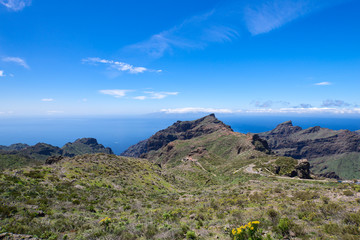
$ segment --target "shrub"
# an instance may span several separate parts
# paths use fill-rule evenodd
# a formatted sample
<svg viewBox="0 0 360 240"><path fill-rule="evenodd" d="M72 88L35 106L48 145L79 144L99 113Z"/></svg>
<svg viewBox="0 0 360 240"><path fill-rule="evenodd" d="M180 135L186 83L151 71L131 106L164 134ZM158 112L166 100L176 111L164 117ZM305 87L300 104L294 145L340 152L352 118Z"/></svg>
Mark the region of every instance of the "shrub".
<svg viewBox="0 0 360 240"><path fill-rule="evenodd" d="M288 235L289 233L289 229L290 231L291 225L292 223L290 219L286 218L281 218L279 221L279 223L277 227L280 233L284 236Z"/></svg>
<svg viewBox="0 0 360 240"><path fill-rule="evenodd" d="M197 239L197 237L194 231L187 231L186 236L187 239Z"/></svg>
<svg viewBox="0 0 360 240"><path fill-rule="evenodd" d="M255 240L272 239L268 235L265 239L262 235L262 230L258 228L260 223L259 221L253 221L246 224L237 228L232 229L231 233L232 235L232 239L237 240L249 240L247 239Z"/></svg>
<svg viewBox="0 0 360 240"><path fill-rule="evenodd" d="M267 213L267 214L272 222L275 223L278 221L278 212L272 208L268 210Z"/></svg>
<svg viewBox="0 0 360 240"><path fill-rule="evenodd" d="M354 193L350 190L345 190L344 192L343 190L343 194L346 196L354 196Z"/></svg>

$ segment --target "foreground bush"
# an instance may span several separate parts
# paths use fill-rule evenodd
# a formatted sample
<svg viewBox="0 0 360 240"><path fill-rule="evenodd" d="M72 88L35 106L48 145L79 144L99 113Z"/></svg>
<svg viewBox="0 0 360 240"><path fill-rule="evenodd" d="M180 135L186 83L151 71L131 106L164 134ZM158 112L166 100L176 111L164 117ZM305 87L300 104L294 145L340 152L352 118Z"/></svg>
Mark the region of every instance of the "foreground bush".
<svg viewBox="0 0 360 240"><path fill-rule="evenodd" d="M267 239L270 240L271 238L270 236L264 237L263 236L262 231L259 227L260 222L258 221L251 221L253 222L249 222L249 223L239 227L240 228L234 228L232 231L232 236L234 240L263 240Z"/></svg>

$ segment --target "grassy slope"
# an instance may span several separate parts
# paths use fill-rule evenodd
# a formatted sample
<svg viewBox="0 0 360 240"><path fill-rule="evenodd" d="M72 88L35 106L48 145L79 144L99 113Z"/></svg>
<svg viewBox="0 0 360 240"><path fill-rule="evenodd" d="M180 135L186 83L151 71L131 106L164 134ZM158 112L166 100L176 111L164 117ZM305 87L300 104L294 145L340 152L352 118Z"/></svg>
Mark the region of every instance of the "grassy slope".
<svg viewBox="0 0 360 240"><path fill-rule="evenodd" d="M359 202L359 189L354 186L340 184L262 177L258 175L251 175L240 172L216 177L200 169L192 162L182 164L183 176L173 174L179 172L180 165L171 168L163 169L142 159L134 159L102 154L80 156L65 160L54 165L3 172L0 176L0 224L2 231L31 234L50 239L63 239L65 235L69 239L184 239L188 231L194 231L198 239L231 239L228 230L252 220L261 220L261 227L278 239L283 235L279 226L280 219L289 218L290 223L286 231L290 231L300 239L357 239L360 233ZM105 217L113 218L107 228L98 222ZM203 177L212 178L213 182L203 183L197 173L201 172Z"/></svg>
<svg viewBox="0 0 360 240"><path fill-rule="evenodd" d="M2 171L6 169L13 169L32 165L33 166L43 164L41 163L43 162L28 158L27 158L23 156L12 154L0 154L0 171Z"/></svg>
<svg viewBox="0 0 360 240"><path fill-rule="evenodd" d="M310 160L313 166L312 171L315 173L336 172L341 178L346 179L360 179L360 153L353 152L355 153L348 153L331 156L323 157Z"/></svg>

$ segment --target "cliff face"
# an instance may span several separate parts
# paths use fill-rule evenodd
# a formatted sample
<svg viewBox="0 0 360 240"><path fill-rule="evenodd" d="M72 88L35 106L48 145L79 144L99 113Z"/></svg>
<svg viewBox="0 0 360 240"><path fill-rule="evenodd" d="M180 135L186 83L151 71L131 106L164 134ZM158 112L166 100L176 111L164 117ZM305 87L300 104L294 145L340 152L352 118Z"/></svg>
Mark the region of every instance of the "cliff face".
<svg viewBox="0 0 360 240"><path fill-rule="evenodd" d="M347 130L340 130L336 131L318 126L305 129L297 126L293 126L292 122L290 121L278 125L275 129L268 132L260 133L258 135L267 141L271 149L277 154L285 156L290 156L298 159L303 158L307 158L309 159L331 155L340 154L351 152L360 152L360 135L354 132Z"/></svg>
<svg viewBox="0 0 360 240"><path fill-rule="evenodd" d="M360 158L352 156L355 154L360 156L360 134L346 130L333 130L317 126L306 129L297 126L293 126L292 122L288 121L278 125L275 129L267 132L259 133L258 135L267 141L270 147L275 154L283 156L289 156L298 159L305 158L309 160L315 173L326 174L330 172L334 172L339 175L347 178L360 176L357 170L348 166L353 165L358 165L357 161ZM352 153L351 158L345 157Z"/></svg>
<svg viewBox="0 0 360 240"><path fill-rule="evenodd" d="M217 131L226 131L233 132L230 126L225 124L216 118L214 114L209 115L204 117L193 121L178 121L169 127L156 133L148 139L140 142L137 144L132 146L120 155L122 156L137 157L141 157L145 158L147 153L151 151L155 151L161 148L171 142L177 140L183 140L190 139L204 135L210 134Z"/></svg>

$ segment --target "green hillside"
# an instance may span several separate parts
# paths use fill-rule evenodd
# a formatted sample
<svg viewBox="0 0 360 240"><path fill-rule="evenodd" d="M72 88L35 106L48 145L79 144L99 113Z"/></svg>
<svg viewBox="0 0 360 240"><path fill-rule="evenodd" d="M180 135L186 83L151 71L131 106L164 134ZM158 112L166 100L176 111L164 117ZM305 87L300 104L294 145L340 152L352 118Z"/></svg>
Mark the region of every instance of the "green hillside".
<svg viewBox="0 0 360 240"><path fill-rule="evenodd" d="M230 172L230 166L218 169L212 164L202 166L206 169L213 165L213 172L204 170L194 162L184 162L170 166L159 165L143 159L126 158L103 154L95 154L62 159L57 164L3 171L0 175L0 196L1 232L31 235L43 239L232 239L230 230L250 221L259 220L261 228L276 240L290 235L294 239L331 239L357 239L360 233L360 224L359 213L350 209L360 208L360 201L355 197L359 189L355 186L345 185L337 183L274 177L247 173L241 170L231 174L229 173L239 167L234 165ZM215 175L223 171L225 175Z"/></svg>
<svg viewBox="0 0 360 240"><path fill-rule="evenodd" d="M314 173L335 172L340 178L345 179L360 179L360 153L356 152L350 152L352 153L347 153L317 158L311 160L311 164L313 165L313 169L312 169Z"/></svg>

